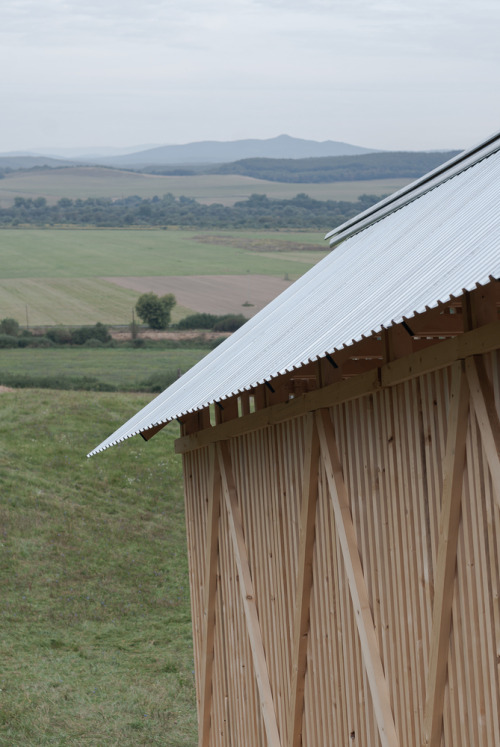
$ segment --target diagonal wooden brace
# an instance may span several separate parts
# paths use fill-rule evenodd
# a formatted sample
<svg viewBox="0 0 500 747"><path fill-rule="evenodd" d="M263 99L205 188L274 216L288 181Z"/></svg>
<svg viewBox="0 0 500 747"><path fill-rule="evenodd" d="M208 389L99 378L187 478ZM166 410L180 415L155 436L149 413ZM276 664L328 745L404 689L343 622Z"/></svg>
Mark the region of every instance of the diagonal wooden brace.
<svg viewBox="0 0 500 747"><path fill-rule="evenodd" d="M307 419L305 433L305 449L302 479L302 499L300 521L298 571L293 633L292 665L292 677L290 694L288 743L290 747L300 747L302 736L302 730L307 653L309 638L309 620L311 589L313 581L313 572L312 567L315 536L315 524L318 487L319 443L314 416L310 414Z"/></svg>
<svg viewBox="0 0 500 747"><path fill-rule="evenodd" d="M492 479L492 483L497 503L500 509L500 423L495 404L492 388L487 376L482 357L468 357L465 362L467 379L469 386L472 404L481 435L483 448L486 456Z"/></svg>
<svg viewBox="0 0 500 747"><path fill-rule="evenodd" d="M261 710L268 743L268 747L281 747L281 743L263 643L250 568L247 549L245 542L241 512L238 502L235 482L232 469L229 447L226 441L217 443L217 451L222 481L223 494L228 515L229 527L235 560L237 567L242 601L247 627L260 701Z"/></svg>
<svg viewBox="0 0 500 747"><path fill-rule="evenodd" d="M443 468L443 482L438 552L434 577L434 596L431 640L424 719L423 744L427 747L439 747L441 743L445 689L450 638L452 607L456 569L458 537L461 514L461 506L465 460L465 451L469 406L469 391L462 361L457 361L452 368L452 375L446 446Z"/></svg>
<svg viewBox="0 0 500 747"><path fill-rule="evenodd" d="M211 711L214 650L216 589L218 556L218 529L220 509L221 480L215 446L211 446L210 456L210 472L206 534L203 628L201 664L199 726L199 747L208 747L210 732L210 717Z"/></svg>
<svg viewBox="0 0 500 747"><path fill-rule="evenodd" d="M381 658L356 536L349 505L349 501L337 448L333 426L328 409L323 409L316 412L316 420L320 442L321 454L326 474L335 517L335 523L349 586L360 643L382 747L399 747L399 741L396 731L390 699L390 693Z"/></svg>

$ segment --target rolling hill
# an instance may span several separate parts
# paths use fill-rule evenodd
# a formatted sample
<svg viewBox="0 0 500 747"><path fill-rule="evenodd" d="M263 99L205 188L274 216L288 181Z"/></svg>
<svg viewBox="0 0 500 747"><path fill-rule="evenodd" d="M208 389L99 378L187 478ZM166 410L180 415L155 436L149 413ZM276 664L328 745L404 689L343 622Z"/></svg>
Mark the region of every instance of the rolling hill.
<svg viewBox="0 0 500 747"><path fill-rule="evenodd" d="M155 165L182 164L225 163L245 158L302 158L359 154L373 152L373 150L340 142L332 141L319 142L291 137L286 134L270 139L251 139L232 141L206 141L177 145L167 145L132 154L96 159L95 163L117 167L142 168Z"/></svg>

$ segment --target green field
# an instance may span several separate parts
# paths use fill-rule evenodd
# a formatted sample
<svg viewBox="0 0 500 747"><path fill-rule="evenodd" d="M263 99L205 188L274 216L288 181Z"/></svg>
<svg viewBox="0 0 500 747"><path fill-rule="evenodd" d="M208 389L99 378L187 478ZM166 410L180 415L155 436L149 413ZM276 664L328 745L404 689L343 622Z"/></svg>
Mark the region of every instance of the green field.
<svg viewBox="0 0 500 747"><path fill-rule="evenodd" d="M151 399L143 395L31 391L0 394L2 414L0 421L0 617L0 745L30 747L99 745L192 747L196 742L196 717L188 579L180 459L172 452L178 424L168 426L147 444L137 437L89 460L84 455Z"/></svg>
<svg viewBox="0 0 500 747"><path fill-rule="evenodd" d="M236 244L204 243L210 231L99 229L6 229L0 231L0 265L2 278L91 278L119 276L208 275L264 274L280 276L287 272L293 275L306 271L302 260L309 257L309 267L328 248L320 233L289 234L284 232L260 233L268 240L275 239L277 252L259 252L243 249L240 238L256 236L258 232L216 232L226 237L235 236ZM308 244L317 250L317 256L310 252L297 252L297 259L282 259L278 244L292 241Z"/></svg>
<svg viewBox="0 0 500 747"><path fill-rule="evenodd" d="M0 357L0 384L9 382L8 377L28 374L33 377L40 376L59 379L68 377L73 378L87 377L94 378L103 383L113 385L120 389L137 389L141 383L155 376L165 375L166 372L185 372L207 354L208 349L190 348L169 349L133 348L81 348L68 346L55 349L2 349Z"/></svg>
<svg viewBox="0 0 500 747"><path fill-rule="evenodd" d="M92 324L98 321L108 324L130 323L132 309L140 293L108 282L105 278L117 276L141 277L145 276L222 275L262 274L297 279L323 256L327 247L321 234L276 232L201 232L174 230L67 229L5 229L0 232L0 318L13 317L23 325L70 324ZM189 313L191 309L175 307L172 317L174 322ZM282 251L295 244L307 245L312 251ZM253 251L252 242L265 241L266 251Z"/></svg>
<svg viewBox="0 0 500 747"><path fill-rule="evenodd" d="M0 182L0 206L10 205L17 196L36 198L42 196L52 203L63 197L76 198L98 197L119 198L135 195L145 198L171 193L178 197L183 195L207 203L215 202L230 205L239 200L243 200L254 194L265 194L270 198L289 199L303 192L316 199L356 201L361 194L383 195L392 193L411 181L410 179L388 179L327 184L301 184L272 182L236 175L159 176L95 167L70 168L60 169L39 169L31 171L19 171L8 174Z"/></svg>

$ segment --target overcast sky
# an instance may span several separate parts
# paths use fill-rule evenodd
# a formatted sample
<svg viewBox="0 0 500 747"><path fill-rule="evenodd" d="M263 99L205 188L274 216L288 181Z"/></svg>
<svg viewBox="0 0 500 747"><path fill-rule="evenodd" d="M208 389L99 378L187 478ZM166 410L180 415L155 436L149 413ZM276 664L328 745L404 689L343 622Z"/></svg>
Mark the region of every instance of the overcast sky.
<svg viewBox="0 0 500 747"><path fill-rule="evenodd" d="M209 0L0 0L0 152L48 147L119 146L273 137L280 134L318 140L339 140L368 147L391 149L421 149L468 147L500 128L500 2L492 0Z"/></svg>

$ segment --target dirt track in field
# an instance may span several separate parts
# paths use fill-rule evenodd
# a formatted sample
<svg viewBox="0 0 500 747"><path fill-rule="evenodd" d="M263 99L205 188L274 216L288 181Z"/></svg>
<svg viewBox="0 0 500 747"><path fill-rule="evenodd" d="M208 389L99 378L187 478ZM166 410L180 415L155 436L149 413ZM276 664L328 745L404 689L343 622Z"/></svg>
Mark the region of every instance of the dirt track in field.
<svg viewBox="0 0 500 747"><path fill-rule="evenodd" d="M116 285L143 293L152 292L161 295L173 292L179 305L184 306L196 312L203 312L220 315L228 313L241 314L249 318L266 305L289 286L291 282L283 279L264 275L248 275L233 276L187 276L139 277L108 277L103 279Z"/></svg>

